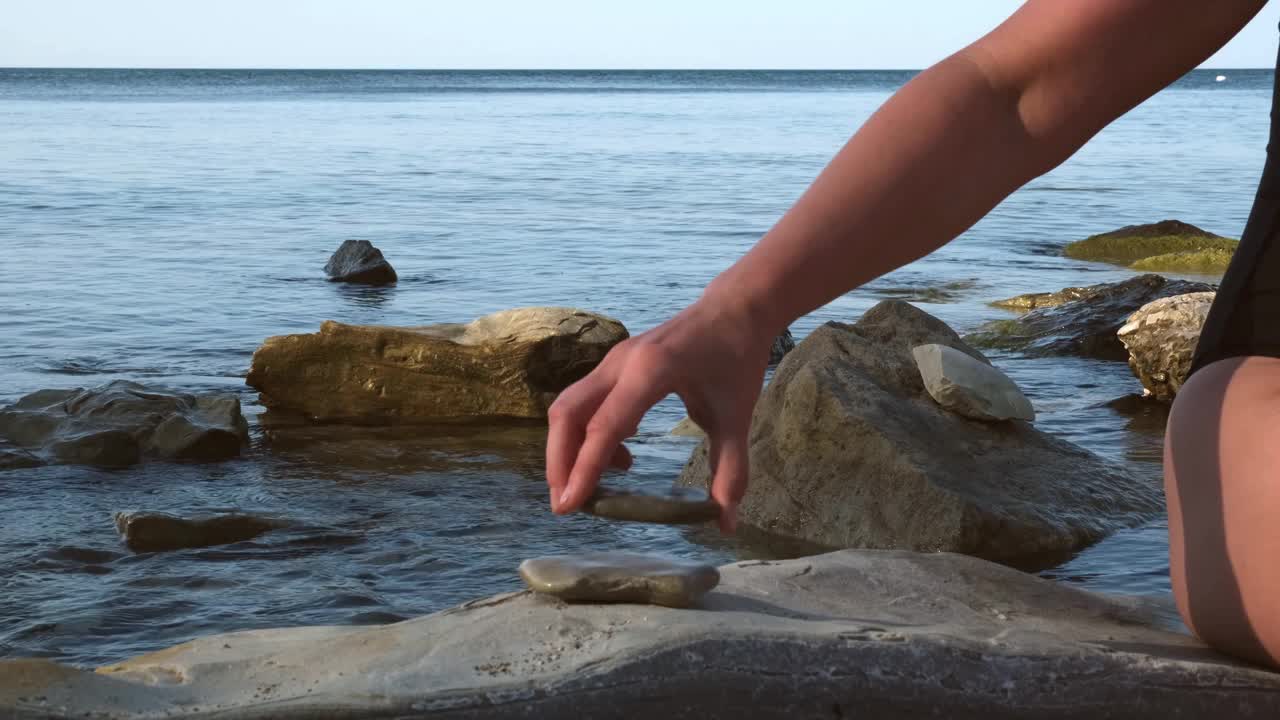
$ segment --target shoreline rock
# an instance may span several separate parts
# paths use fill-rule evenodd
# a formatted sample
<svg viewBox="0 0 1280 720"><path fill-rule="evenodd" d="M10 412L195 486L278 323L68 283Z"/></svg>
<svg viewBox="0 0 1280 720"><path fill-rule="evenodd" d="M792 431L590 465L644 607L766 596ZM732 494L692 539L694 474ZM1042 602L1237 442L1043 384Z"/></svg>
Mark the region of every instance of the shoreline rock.
<svg viewBox="0 0 1280 720"><path fill-rule="evenodd" d="M324 270L331 282L342 282L372 285L384 285L396 283L398 278L394 269L379 250L366 240L345 240L326 263Z"/></svg>
<svg viewBox="0 0 1280 720"><path fill-rule="evenodd" d="M1151 273L1118 282L1068 288L1052 293L1037 293L996 301L994 305L1013 308L1035 308L1017 318L990 322L965 337L966 341L980 347L1019 351L1033 356L1072 355L1105 360L1126 361L1129 355L1116 333L1141 306L1161 298L1213 289L1209 284L1166 278Z"/></svg>
<svg viewBox="0 0 1280 720"><path fill-rule="evenodd" d="M999 561L1028 563L1082 548L1114 531L1153 519L1164 509L1159 484L1140 478L1084 449L1019 422L994 423L971 420L939 407L927 393L911 351L915 346L943 344L984 364L990 363L939 320L908 304L887 300L870 309L855 325L828 323L813 332L783 362L755 408L749 442L752 478L739 509L740 524L773 536L826 546L961 552ZM679 483L706 488L711 478L705 440L692 454Z"/></svg>
<svg viewBox="0 0 1280 720"><path fill-rule="evenodd" d="M360 326L325 321L317 333L269 337L254 355L246 383L259 391L263 404L271 410L294 411L318 422L395 423L456 422L483 419L543 419L557 393L592 370L612 347L629 336L622 324L606 316L569 308L519 308L491 314L465 324L450 323L419 327Z"/></svg>
<svg viewBox="0 0 1280 720"><path fill-rule="evenodd" d="M1162 720L1172 717L1272 717L1280 715L1280 674L1252 668L1212 652L1185 634L1161 628L1141 599L1103 596L964 556L883 551L847 551L794 560L741 562L720 568L721 584L693 610L621 604L565 604L522 591L473 601L432 615L389 625L253 630L206 637L98 669L82 670L39 659L0 660L0 714L17 718L97 714L124 719L149 717L295 720L424 716L456 718L601 717L649 718L944 717L965 720L1128 718Z"/></svg>
<svg viewBox="0 0 1280 720"><path fill-rule="evenodd" d="M1130 316L1127 322L1116 334L1129 353L1129 366L1144 387L1144 394L1165 401L1172 401L1188 377L1200 334L1216 293L1211 291L1193 293L1164 298L1147 304Z"/></svg>
<svg viewBox="0 0 1280 720"><path fill-rule="evenodd" d="M0 439L33 451L27 455L42 456L60 463L120 467L136 464L144 458L191 461L216 461L236 457L249 440L247 422L241 413L239 399L231 394L190 395L127 381L115 381L93 389L39 390L0 410Z"/></svg>
<svg viewBox="0 0 1280 720"><path fill-rule="evenodd" d="M1177 220L1166 220L1155 223L1129 226L1070 243L1063 250L1064 255L1071 258L1126 266L1136 270L1220 274L1224 272L1238 244L1237 240L1226 238Z"/></svg>
<svg viewBox="0 0 1280 720"><path fill-rule="evenodd" d="M186 518L165 513L145 512L117 512L114 517L114 522L123 542L134 552L154 552L208 547L239 542L255 538L271 530L287 527L289 522L239 513Z"/></svg>

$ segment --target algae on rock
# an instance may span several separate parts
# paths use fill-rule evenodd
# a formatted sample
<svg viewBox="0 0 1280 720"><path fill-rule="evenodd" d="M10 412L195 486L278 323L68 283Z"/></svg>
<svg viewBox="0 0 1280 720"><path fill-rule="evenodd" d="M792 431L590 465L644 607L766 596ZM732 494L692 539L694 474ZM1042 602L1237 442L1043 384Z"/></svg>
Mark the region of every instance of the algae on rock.
<svg viewBox="0 0 1280 720"><path fill-rule="evenodd" d="M1222 273L1239 243L1235 240L1214 234L1192 225L1175 220L1165 220L1157 223L1129 226L1070 243L1064 249L1064 255L1071 258L1129 266L1139 270L1163 270L1173 272Z"/></svg>

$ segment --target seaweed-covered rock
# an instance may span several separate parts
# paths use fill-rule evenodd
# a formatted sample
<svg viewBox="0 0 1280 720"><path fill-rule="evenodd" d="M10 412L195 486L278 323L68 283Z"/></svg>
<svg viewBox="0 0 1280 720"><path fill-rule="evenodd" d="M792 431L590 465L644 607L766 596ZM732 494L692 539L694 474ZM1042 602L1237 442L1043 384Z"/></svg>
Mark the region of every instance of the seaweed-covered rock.
<svg viewBox="0 0 1280 720"><path fill-rule="evenodd" d="M1064 249L1066 257L1130 266L1140 270L1177 272L1220 273L1224 271L1239 242L1220 236L1189 224L1175 220L1165 220L1157 223L1128 226L1068 244Z"/></svg>
<svg viewBox="0 0 1280 720"><path fill-rule="evenodd" d="M830 322L811 333L781 365L755 408L750 436L751 481L738 511L742 524L767 534L829 547L891 548L957 552L1021 563L1086 546L1113 531L1157 517L1164 505L1158 484L1137 477L1079 447L1019 422L979 422L943 409L927 394L911 348L932 343L946 345L985 364L986 360L938 319L902 302L885 301L872 308L854 326ZM680 480L684 484L707 488L711 478L705 440L695 451Z"/></svg>
<svg viewBox="0 0 1280 720"><path fill-rule="evenodd" d="M593 369L612 347L629 336L621 323L601 315L567 308L534 307L509 310L486 316L466 324L442 324L419 327L358 326L326 321L317 333L271 337L255 352L246 383L260 391L262 402L271 409L299 412L315 420L373 423L455 421L482 418L542 418L558 393Z"/></svg>
<svg viewBox="0 0 1280 720"><path fill-rule="evenodd" d="M1171 280L1155 274L1145 274L1121 282L1063 289L1055 293L1025 295L996 302L1007 307L1037 308L1019 317L990 322L966 337L966 341L978 346L1019 351L1034 355L1073 355L1108 360L1125 361L1129 356L1116 334L1132 313L1151 301L1176 295L1213 290L1208 284L1183 280Z"/></svg>
<svg viewBox="0 0 1280 720"><path fill-rule="evenodd" d="M240 410L239 400L233 395L197 395L180 393L127 381L116 381L93 389L41 390L26 396L0 412L0 437L15 445L34 450L35 454L62 463L120 467L135 464L145 457L175 460L214 461L237 456L248 441L248 426Z"/></svg>
<svg viewBox="0 0 1280 720"><path fill-rule="evenodd" d="M202 638L101 668L81 669L40 659L0 660L0 717L58 717L274 719L297 720L435 717L463 720L527 718L749 718L753 720L812 718L995 720L1046 718L1057 720L1280 717L1280 675L1232 661L1159 623L1164 607L1139 598L1102 596L995 564L953 554L847 551L792 560L743 562L720 567L720 585L693 610L630 604L565 603L522 592L480 599L424 617L382 626L337 626L250 630Z"/></svg>
<svg viewBox="0 0 1280 720"><path fill-rule="evenodd" d="M346 240L331 257L324 268L331 281L376 285L382 285L394 283L398 280L396 272L380 251L367 240Z"/></svg>
<svg viewBox="0 0 1280 720"><path fill-rule="evenodd" d="M1117 334L1129 353L1129 365L1144 387L1144 394L1163 400L1171 401L1187 379L1200 334L1215 296L1215 292L1198 292L1160 299L1145 305L1132 315Z"/></svg>

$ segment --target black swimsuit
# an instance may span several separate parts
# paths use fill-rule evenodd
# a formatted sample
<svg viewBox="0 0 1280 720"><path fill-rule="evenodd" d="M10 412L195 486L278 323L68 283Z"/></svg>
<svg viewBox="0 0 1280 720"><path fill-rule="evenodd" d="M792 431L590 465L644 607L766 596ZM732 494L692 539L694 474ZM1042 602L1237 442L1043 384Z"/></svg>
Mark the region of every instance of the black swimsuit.
<svg viewBox="0 0 1280 720"><path fill-rule="evenodd" d="M1280 357L1280 220L1280 59L1278 59L1272 104L1270 132L1265 165L1252 209L1239 245L1225 274L1200 336L1191 372L1218 360L1248 355Z"/></svg>

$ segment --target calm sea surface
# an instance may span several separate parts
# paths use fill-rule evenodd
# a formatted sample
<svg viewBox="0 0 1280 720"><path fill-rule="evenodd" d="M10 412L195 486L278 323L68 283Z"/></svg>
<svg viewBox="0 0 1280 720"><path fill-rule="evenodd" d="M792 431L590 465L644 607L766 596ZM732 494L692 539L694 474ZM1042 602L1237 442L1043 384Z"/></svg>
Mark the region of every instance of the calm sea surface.
<svg viewBox="0 0 1280 720"><path fill-rule="evenodd" d="M323 319L390 325L459 321L522 305L574 305L618 317L634 332L654 326L695 298L703 285L766 231L850 134L911 72L365 72L0 70L0 403L45 387L85 387L127 378L191 391L237 391L251 417L262 411L242 382L253 350L270 334L314 331ZM37 655L95 664L223 630L303 624L390 622L519 585L514 566L526 555L589 549L657 550L720 562L761 552L710 533L554 517L546 511L538 431L457 431L452 435L331 428L272 440L254 426L254 446L238 461L205 465L151 463L120 472L63 466L0 475L0 656ZM1121 279L1129 272L1058 257L1062 243L1121 225L1173 217L1234 237L1243 229L1266 144L1270 71L1195 72L1116 123L1066 164L1017 193L952 245L796 322L797 337L828 320L849 321L886 296L914 300L961 331L1006 314L985 304L1013 294ZM1124 363L992 355L1026 390L1040 413L1039 426L1152 477L1158 473L1161 418L1123 416L1103 404L1139 389ZM135 556L120 545L110 516L119 509L204 512L228 507L296 519L302 528L220 548ZM1165 527L1159 523L1110 538L1045 575L1107 592L1168 594ZM675 478L693 442L664 435L683 413L669 400L650 414L632 445L638 461L629 481L658 488ZM393 289L370 291L328 284L320 268L346 238L369 238L385 252L403 278Z"/></svg>

